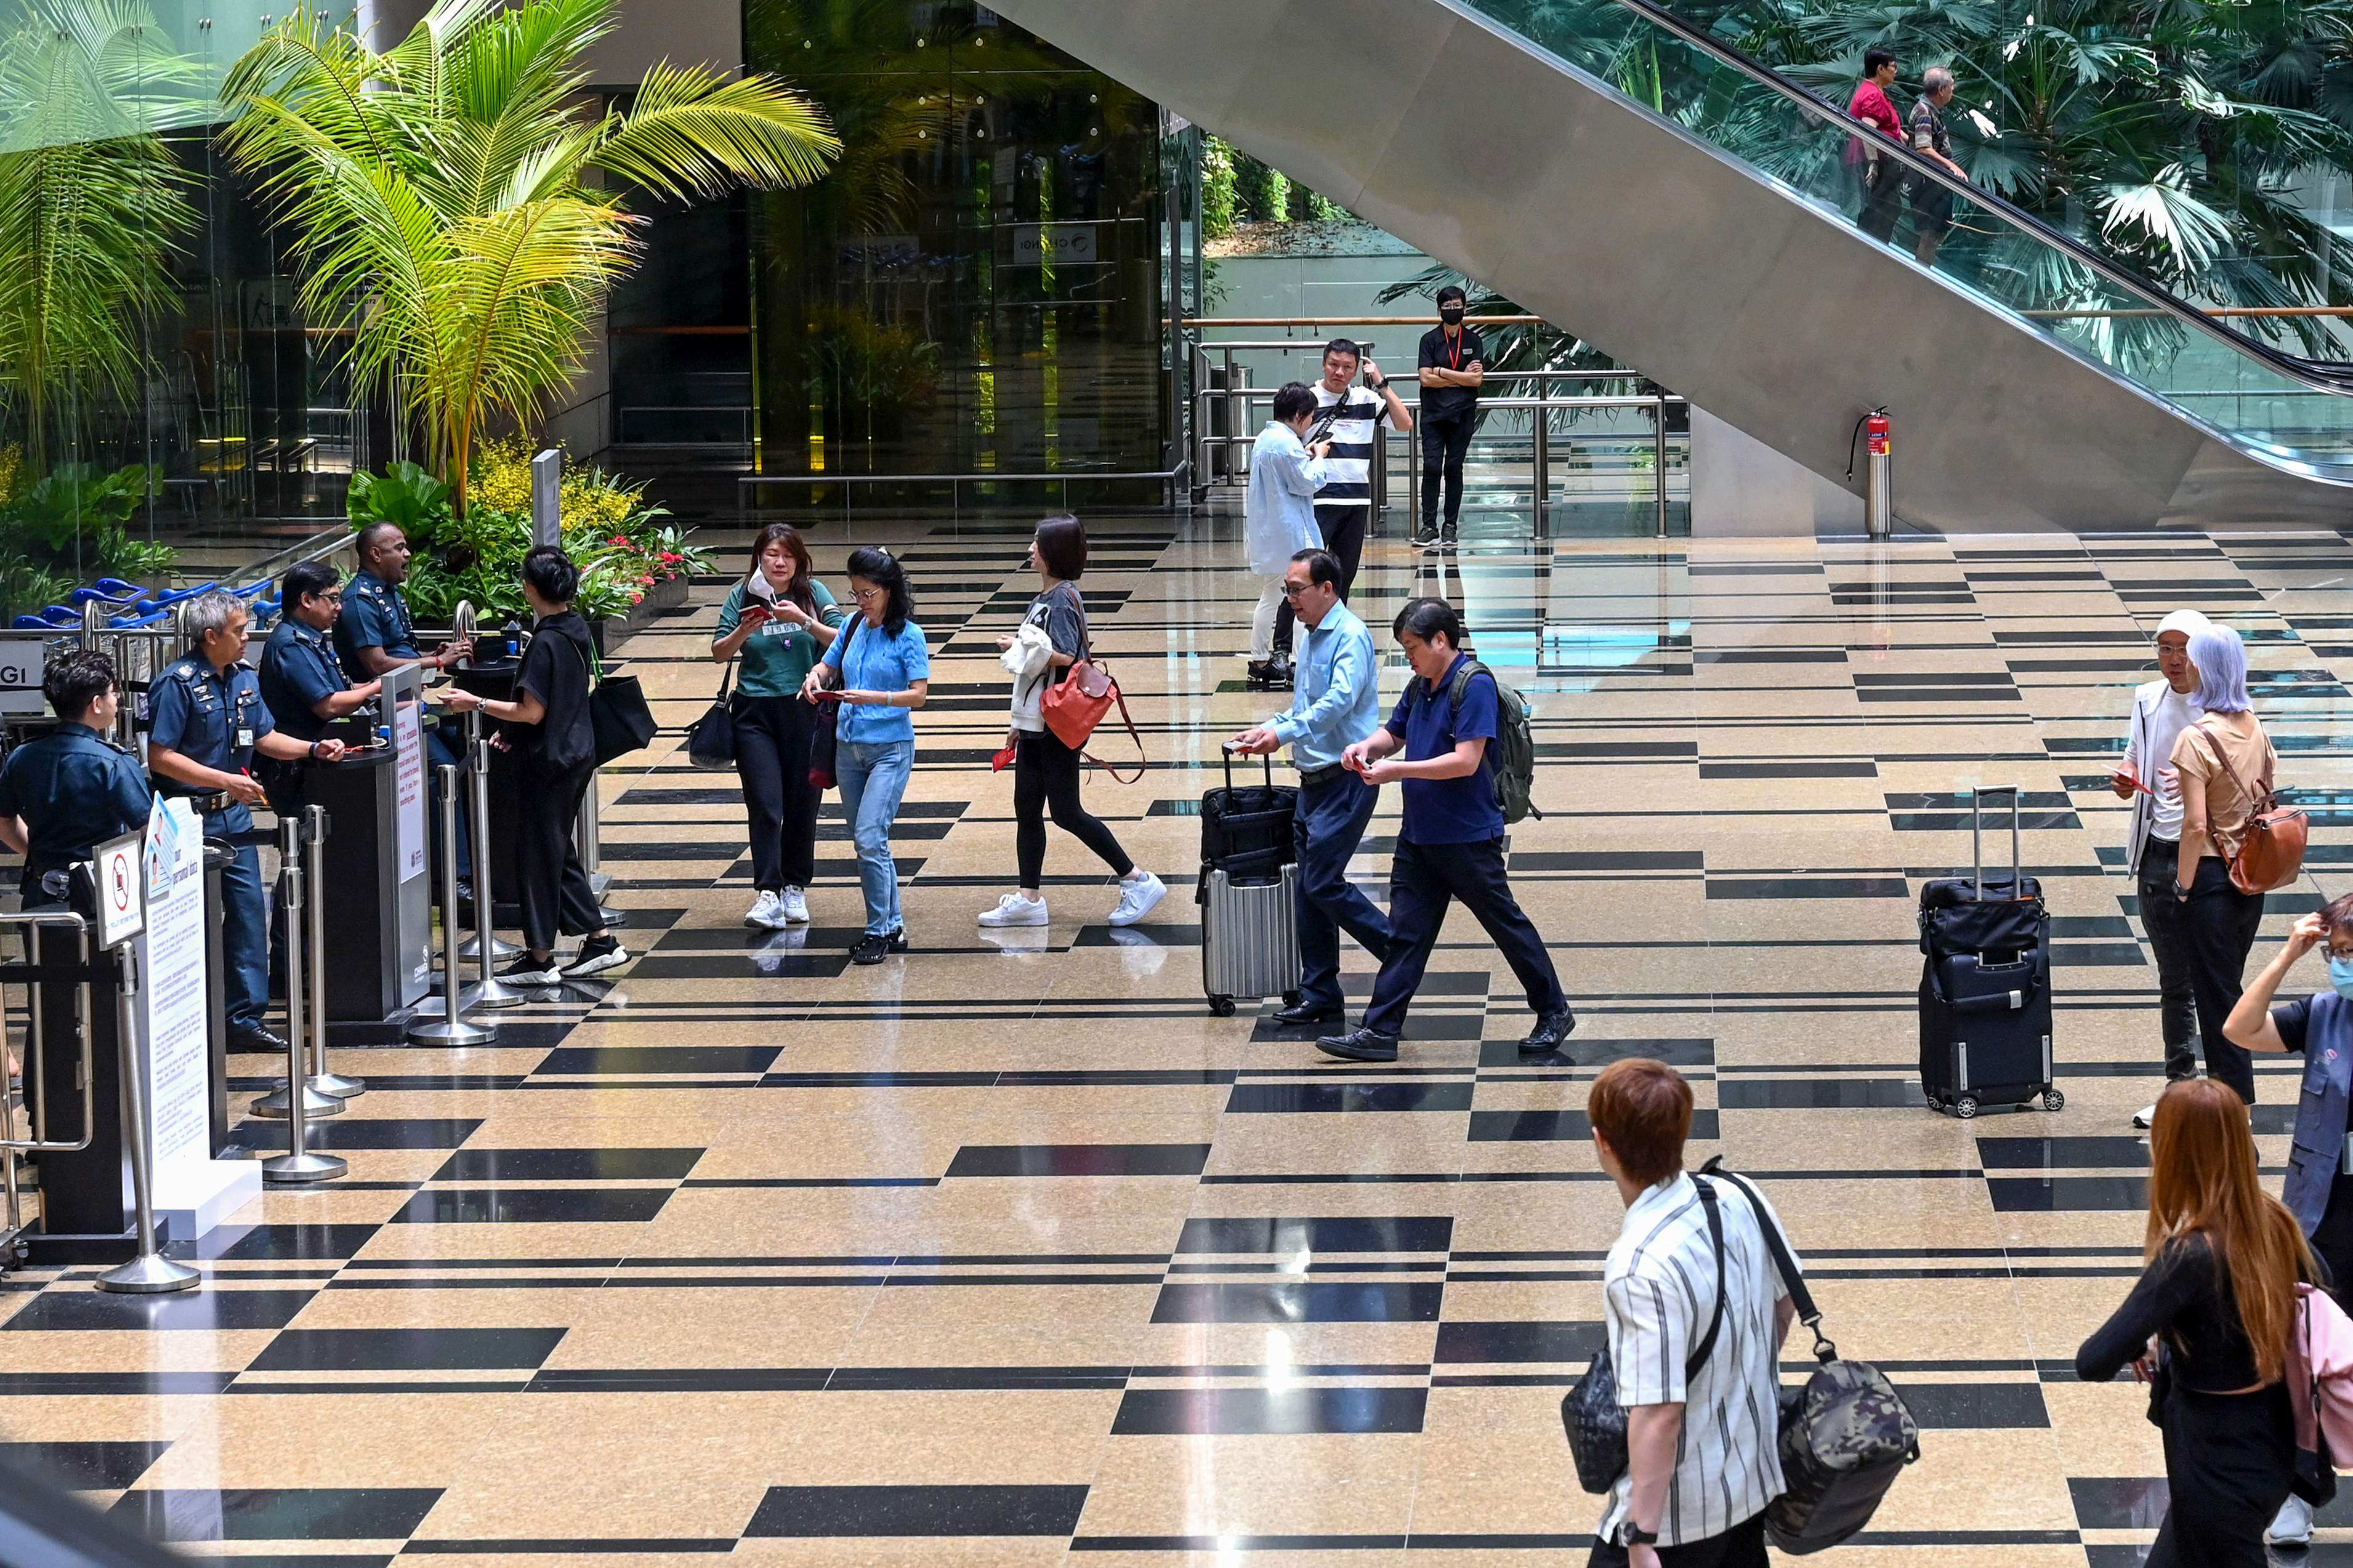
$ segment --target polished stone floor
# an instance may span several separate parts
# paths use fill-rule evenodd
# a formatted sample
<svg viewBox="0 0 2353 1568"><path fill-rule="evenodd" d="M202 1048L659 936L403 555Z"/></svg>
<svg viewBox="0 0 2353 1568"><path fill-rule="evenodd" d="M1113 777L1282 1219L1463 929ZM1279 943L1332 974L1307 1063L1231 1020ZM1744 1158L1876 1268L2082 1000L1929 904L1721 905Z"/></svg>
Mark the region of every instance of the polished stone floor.
<svg viewBox="0 0 2353 1568"><path fill-rule="evenodd" d="M746 932L749 864L733 777L692 771L672 738L604 775L605 847L635 965L510 1014L490 1049L339 1051L370 1091L322 1133L353 1174L323 1190L275 1192L203 1245L204 1289L153 1302L96 1295L85 1273L15 1275L0 1289L0 1444L195 1554L328 1568L423 1559L491 1564L907 1563L1534 1564L1580 1562L1597 1503L1575 1489L1555 1408L1599 1338L1599 1268L1621 1212L1596 1169L1580 1106L1596 1068L1630 1053L1679 1063L1698 1092L1694 1162L1717 1152L1767 1184L1805 1254L1840 1347L1890 1372L1926 1427L1923 1457L1842 1563L1952 1568L2137 1562L2164 1506L2160 1453L2134 1387L2078 1385L2070 1358L2135 1273L2146 1151L2127 1122L2158 1078L2151 984L2105 772L2158 617L2194 605L2249 635L2263 710L2315 821L2317 885L2342 891L2353 545L2334 535L1533 542L1512 518L1475 518L1462 555L1439 567L1376 540L1358 596L1377 625L1417 587L1461 595L1479 649L1535 697L1545 817L1514 830L1512 866L1583 1018L1566 1058L1522 1062L1526 1012L1473 924L1451 925L1396 1068L1342 1067L1251 1015L1213 1018L1199 994L1194 802L1217 777L1215 742L1268 710L1239 680L1251 586L1234 568L1238 519L1147 513L1097 518L1086 598L1151 756L1143 783L1088 782L1090 802L1175 891L1143 928L1113 931L1108 882L1067 837L1053 841L1048 930L983 933L972 917L1010 884L1009 779L989 774L1005 702L992 640L1027 601L1023 521L859 525L906 552L936 671L898 843L914 952L875 969L845 965L859 906L843 825L828 814L809 930ZM2026 788L2025 857L2056 911L2062 1110L1948 1120L1924 1108L1915 1083L1914 898L1968 857L1964 787ZM628 649L670 726L710 700L717 582ZM2284 1161L2294 1082L2270 1068L2255 1118L2267 1165ZM1396 817L1377 816L1355 871L1378 892ZM839 585L840 523L815 531L819 564ZM2274 895L2266 942L2316 893ZM2351 1529L2324 1531L2316 1562L2347 1561ZM237 1059L239 1099L265 1085L259 1058Z"/></svg>

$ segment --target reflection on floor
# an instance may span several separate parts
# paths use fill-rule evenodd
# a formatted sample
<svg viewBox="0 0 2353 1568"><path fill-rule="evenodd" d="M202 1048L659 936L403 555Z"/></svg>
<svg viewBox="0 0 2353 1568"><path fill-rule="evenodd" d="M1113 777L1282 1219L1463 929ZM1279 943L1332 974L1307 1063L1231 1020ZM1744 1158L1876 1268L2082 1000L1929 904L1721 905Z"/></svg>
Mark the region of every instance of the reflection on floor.
<svg viewBox="0 0 2353 1568"><path fill-rule="evenodd" d="M1137 931L1112 930L1106 878L1057 837L1046 930L981 932L972 917L1010 885L1009 781L986 769L1004 731L993 637L1027 601L1021 521L861 530L904 544L936 672L898 844L914 952L874 969L845 965L858 903L843 824L828 816L811 927L771 938L737 923L751 894L735 786L666 749L607 771L605 854L639 961L613 984L513 1013L491 1049L340 1052L370 1091L322 1132L353 1175L322 1190L274 1193L205 1247L202 1293L149 1302L96 1296L84 1276L18 1276L0 1296L0 1429L23 1457L191 1551L345 1565L463 1554L477 1562L1032 1563L1525 1563L1578 1562L1597 1506L1574 1488L1555 1407L1598 1341L1599 1263L1620 1219L1578 1109L1598 1067L1633 1052L1680 1063L1700 1094L1699 1142L1767 1181L1809 1259L1841 1349L1884 1365L1926 1426L1924 1457L1842 1563L2104 1565L2137 1562L2164 1503L2159 1448L2135 1388L2073 1384L2069 1358L2135 1273L2145 1152L2126 1120L2157 1086L2156 1017L2105 768L2160 614L2195 605L2249 635L2263 711L2315 818L2319 883L2337 891L2353 624L2337 601L2353 547L2333 536L1540 544L1482 517L1459 559L1431 563L1377 540L1358 597L1377 626L1418 586L1461 595L1480 649L1535 698L1545 816L1514 833L1514 871L1583 1016L1567 1059L1521 1061L1526 1012L1473 926L1451 926L1396 1068L1342 1068L1255 1017L1212 1018L1199 995L1193 802L1216 775L1215 742L1268 708L1239 683L1252 585L1233 569L1237 519L1103 518L1085 584L1098 646L1124 683L1152 760L1142 784L1088 783L1089 800L1177 891ZM2063 1110L1942 1119L1918 1100L1914 895L1968 857L1967 785L2025 787L2024 855L2057 913ZM710 701L716 584L628 650L673 728ZM2292 1080L2262 1072L2263 1159L2284 1161ZM1356 872L1378 890L1395 806L1377 819ZM2315 900L2310 888L2273 898L2266 942ZM839 587L845 533L816 530L818 561ZM241 1097L270 1067L237 1059Z"/></svg>

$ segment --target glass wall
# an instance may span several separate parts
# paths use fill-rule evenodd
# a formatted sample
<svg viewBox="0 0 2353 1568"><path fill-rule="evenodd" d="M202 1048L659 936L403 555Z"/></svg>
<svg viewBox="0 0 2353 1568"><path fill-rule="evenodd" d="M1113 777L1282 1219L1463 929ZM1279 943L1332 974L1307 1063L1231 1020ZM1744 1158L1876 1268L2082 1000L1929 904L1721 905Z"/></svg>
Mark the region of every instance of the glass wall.
<svg viewBox="0 0 2353 1568"><path fill-rule="evenodd" d="M753 197L754 379L758 471L774 476L1161 472L1177 453L1164 321L1168 301L1162 115L1154 104L965 0L746 0L747 65L788 78L828 109L846 143L839 168L811 190Z"/></svg>

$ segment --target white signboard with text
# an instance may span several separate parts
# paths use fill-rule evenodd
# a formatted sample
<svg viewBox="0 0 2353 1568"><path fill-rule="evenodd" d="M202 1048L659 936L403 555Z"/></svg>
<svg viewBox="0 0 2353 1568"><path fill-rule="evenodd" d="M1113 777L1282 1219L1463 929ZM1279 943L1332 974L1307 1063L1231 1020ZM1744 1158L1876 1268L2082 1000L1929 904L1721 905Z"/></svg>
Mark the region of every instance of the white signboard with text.
<svg viewBox="0 0 2353 1568"><path fill-rule="evenodd" d="M54 632L0 632L0 717L42 717L47 710L41 688L46 668L47 644Z"/></svg>
<svg viewBox="0 0 2353 1568"><path fill-rule="evenodd" d="M422 702L411 700L395 704L392 738L396 752L396 881L404 883L427 873L427 769L421 726Z"/></svg>

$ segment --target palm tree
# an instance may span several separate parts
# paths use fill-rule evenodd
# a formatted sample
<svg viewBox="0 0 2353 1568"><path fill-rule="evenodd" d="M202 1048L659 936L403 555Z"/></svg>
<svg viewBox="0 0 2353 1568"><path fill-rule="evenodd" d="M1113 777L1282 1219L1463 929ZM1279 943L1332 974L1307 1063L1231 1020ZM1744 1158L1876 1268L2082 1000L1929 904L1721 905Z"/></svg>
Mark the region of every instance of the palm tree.
<svg viewBox="0 0 2353 1568"><path fill-rule="evenodd" d="M51 438L70 439L58 422L92 395L133 396L145 363L142 323L175 298L167 261L193 218L183 171L156 132L185 110L197 68L174 49L142 0L34 0L16 26L0 37L0 399L23 417L27 473L46 472Z"/></svg>
<svg viewBox="0 0 2353 1568"><path fill-rule="evenodd" d="M311 11L294 11L229 70L222 97L236 117L224 140L233 160L262 176L264 191L293 222L303 310L314 324L350 331L354 378L390 389L424 428L428 463L447 477L461 510L471 447L498 416L528 422L577 372L587 330L617 279L636 262L638 223L615 190L590 188L591 174L670 200L712 196L741 184L771 189L817 181L839 149L822 112L769 77L726 78L701 67L654 66L622 111L586 96L581 55L615 26L616 0L530 0L501 9L491 0L438 0L406 38L381 55Z"/></svg>

